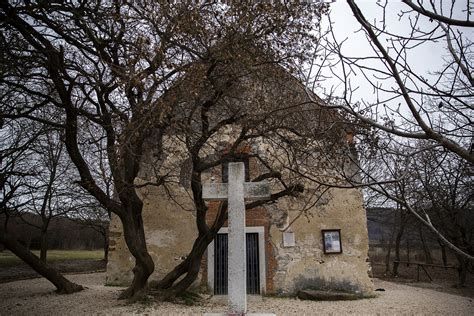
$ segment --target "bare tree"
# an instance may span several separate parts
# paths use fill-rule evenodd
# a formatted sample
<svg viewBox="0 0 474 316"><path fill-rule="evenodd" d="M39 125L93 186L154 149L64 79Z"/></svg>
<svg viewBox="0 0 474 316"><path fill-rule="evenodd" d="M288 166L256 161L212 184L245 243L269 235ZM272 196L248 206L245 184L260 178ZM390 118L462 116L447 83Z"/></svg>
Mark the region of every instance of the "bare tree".
<svg viewBox="0 0 474 316"><path fill-rule="evenodd" d="M394 21L387 19L394 14L388 1L378 3L381 13L380 18L370 22L354 1L347 1L348 5L366 38L366 44L374 54L354 57L345 54L344 43L337 42L331 29L329 33L326 47L336 59L333 63L333 75L341 80L344 88L340 95L331 88L329 94L338 100L335 105L362 122L379 130L403 137L415 139L426 139L455 153L470 163L474 163L474 157L471 151L472 128L472 92L473 88L472 69L472 41L469 35L474 24L469 20L472 8L467 3L432 1L425 3L405 1L408 10L401 10L398 14L399 20L410 25L408 34L390 28ZM431 45L436 42L441 42L444 50L440 49L440 53L444 53L444 65L425 74L418 72L413 56L420 47ZM364 97L360 100L355 93L358 87L353 80L356 75L361 75L373 90L374 98Z"/></svg>
<svg viewBox="0 0 474 316"><path fill-rule="evenodd" d="M274 202L283 197L297 197L303 191L305 180L298 174L282 167L282 165L298 166L299 162L308 159L307 154L303 149L305 140L311 141L304 134L308 129L299 127L305 117L309 127L318 132L321 139L325 139L326 146L345 145L345 137L342 127L337 121L338 116L332 111L322 108L316 114L308 105L310 101L306 96L304 87L282 67L273 63L271 57L264 51L254 46L244 46L236 43L216 49L216 56L211 63L202 63L194 65L198 71L191 74L195 77L202 78L202 82L192 81L200 89L193 89L191 94L179 93L184 96L183 101L176 109L180 119L169 138L162 146L170 146L176 151L175 155L168 155L165 160L153 153L148 156L158 158L148 164L163 166L162 170L170 169L168 182L175 178L175 183L179 181L180 174L171 175L173 170L179 170L185 161L190 161L189 175L190 191L196 212L196 224L198 235L188 256L161 280L154 284L155 288L166 290L165 297L180 293L192 284L198 274L202 257L207 247L227 219L227 203L220 204L217 217L210 224L205 221L208 207L202 197L202 180L217 167L225 171L227 162L238 161L253 161L254 168L251 181L256 182L266 180L273 184L274 192L269 201L259 201L246 204L247 209ZM313 205L324 192L321 188L309 186L307 197L314 200L308 204ZM180 89L188 89L189 78L184 78L180 85ZM166 149L168 154L174 150Z"/></svg>
<svg viewBox="0 0 474 316"><path fill-rule="evenodd" d="M469 171L469 164L451 153L438 150L423 151L420 158L414 161L413 172L413 177L418 186L416 193L420 211L425 212L430 219L439 229L441 233L460 249L469 254L474 254L474 234L473 199L474 195L472 177ZM458 261L459 280L458 284L461 288L465 284L469 263L463 255L455 254Z"/></svg>
<svg viewBox="0 0 474 316"><path fill-rule="evenodd" d="M471 38L473 22L469 20L473 10L467 2L454 1L448 2L438 1L420 2L404 1L405 7L398 11L398 21L394 18L394 4L387 1L377 2L380 15L374 18L367 16L355 1L349 0L347 6L360 26L360 45L364 45L369 53L357 54L347 48L346 40L338 41L331 21L324 40L315 44L314 51L317 56L312 63L307 77L310 89L326 94L328 107L339 109L352 124L357 134L359 158L359 170L351 174L339 166L339 177L352 183L347 187L367 187L404 209L458 255L473 260L472 254L449 237L443 235L442 228L425 216L423 209L419 207L414 191L418 189L409 177L413 170L408 169L410 165L421 157L423 151L441 148L454 154L471 166L474 161L472 146L473 89L472 70L473 43ZM439 54L440 64L426 73L419 72L419 59L413 58L418 49L432 46L440 47ZM339 81L339 89L335 86L319 90L320 73ZM403 167L404 173L390 172L397 160ZM360 94L361 84L371 88L371 93ZM392 26L398 22L408 26L403 31ZM415 140L424 140L428 144L420 148ZM312 179L319 182L329 184L323 179ZM329 65L328 71L323 70Z"/></svg>
<svg viewBox="0 0 474 316"><path fill-rule="evenodd" d="M37 228L40 232L40 260L45 264L48 247L48 231L49 225L52 219L59 216L66 216L71 213L77 212L83 206L80 199L78 199L80 188L76 188L73 182L75 177L72 164L66 155L63 143L60 140L61 135L56 130L51 130L42 134L33 144L31 148L32 154L30 158L31 169L33 174L26 178L27 186L23 191L23 197L29 201L22 207L17 208L18 215L33 213L38 215L41 220L39 225L24 218L25 222Z"/></svg>
<svg viewBox="0 0 474 316"><path fill-rule="evenodd" d="M56 286L58 293L65 294L73 293L82 290L83 287L68 280L53 268L49 267L25 246L21 244L9 230L8 222L11 217L22 213L22 209L31 203L30 196L24 192L35 189L34 184L29 183L28 178L32 177L36 174L32 162L35 158L34 152L32 148L37 140L44 133L44 129L32 129L30 124L24 120L18 120L13 122L7 122L1 126L1 132L2 144L0 152L1 172L1 185L2 199L0 203L0 215L2 218L2 227L0 227L0 241L4 246Z"/></svg>
<svg viewBox="0 0 474 316"><path fill-rule="evenodd" d="M62 3L26 2L25 3L1 2L0 20L7 42L18 44L8 46L8 53L19 60L32 60L36 69L32 72L15 74L3 80L4 85L15 88L23 94L33 95L43 102L9 113L6 118L24 117L58 126L64 130L66 148L80 175L79 184L107 210L119 217L123 225L125 241L136 262L132 284L120 297L138 297L145 291L148 278L154 270L154 263L147 250L142 215L143 204L137 192L135 181L139 172L145 140L154 134L155 145L159 148L163 135L176 121L172 110L182 101L174 83L187 72L193 75L190 65L197 61L213 63L213 46L255 43L268 52L275 62L300 59L310 40L315 39L311 34L314 18L320 16L323 6L293 4L235 3L229 5L216 2L194 4L190 3L161 3L128 1ZM111 197L97 169L101 166L91 162L90 158L99 153L88 150L88 144L98 144L107 157L107 168L112 176L115 198ZM50 105L61 111L59 116L42 118L37 115L37 109ZM155 178L155 185L161 185L166 178L166 173ZM45 82L50 90L39 89L35 82Z"/></svg>

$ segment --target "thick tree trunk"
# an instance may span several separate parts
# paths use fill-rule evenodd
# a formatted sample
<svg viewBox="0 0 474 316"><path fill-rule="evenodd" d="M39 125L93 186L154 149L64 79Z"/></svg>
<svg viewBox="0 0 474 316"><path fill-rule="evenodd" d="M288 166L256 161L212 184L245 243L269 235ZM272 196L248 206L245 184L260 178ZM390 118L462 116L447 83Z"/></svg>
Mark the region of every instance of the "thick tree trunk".
<svg viewBox="0 0 474 316"><path fill-rule="evenodd" d="M51 268L46 266L38 257L29 251L17 241L9 236L4 232L0 232L0 242L4 244L4 246L21 259L26 263L38 273L50 281L57 289L57 293L62 294L69 294L77 292L83 290L82 286L72 282L63 277L59 272Z"/></svg>
<svg viewBox="0 0 474 316"><path fill-rule="evenodd" d="M179 264L162 279L153 285L154 288L163 290L170 289L170 296L173 295L178 294L186 289L195 279L199 270L202 257L208 246L216 235L210 231L208 235L201 235L196 238L191 251L184 261ZM187 275L180 282L173 286L174 282L187 272Z"/></svg>
<svg viewBox="0 0 474 316"><path fill-rule="evenodd" d="M207 225L205 218L207 208L200 197L201 187L195 184L201 183L199 175L194 174L193 191L195 194L195 202L200 201L197 205L197 215L196 220L199 234L194 243L191 252L183 262L179 264L161 280L152 286L159 290L166 290L163 296L168 299L183 293L196 279L199 273L202 257L208 246L214 239L217 233L224 223L227 218L227 202L220 203L218 215L210 229ZM282 191L272 196L274 200L286 195L294 189ZM260 205L251 203L246 205L246 209L251 209ZM177 280L185 274L181 280Z"/></svg>
<svg viewBox="0 0 474 316"><path fill-rule="evenodd" d="M173 284L176 280L187 272L191 261L191 255L188 255L184 261L179 264L169 272L160 280L152 285L153 288L161 290L165 290L171 288ZM193 250L191 250L192 254ZM194 250L194 245L193 248Z"/></svg>
<svg viewBox="0 0 474 316"><path fill-rule="evenodd" d="M183 293L197 278L200 268L202 257L209 244L213 239L215 234L210 232L206 235L198 236L189 255L185 260L182 265L179 265L168 274L163 280L158 283L156 287L160 289L167 289L165 297L170 298ZM171 286L182 274L187 273L179 282L172 286Z"/></svg>
<svg viewBox="0 0 474 316"><path fill-rule="evenodd" d="M48 244L48 240L47 231L43 231L42 229L40 239L40 260L43 264L47 264L47 256Z"/></svg>
<svg viewBox="0 0 474 316"><path fill-rule="evenodd" d="M195 240L191 251L184 261L178 265L161 280L154 285L153 287L160 290L167 290L164 296L168 299L177 295L185 291L194 281L197 277L199 272L202 257L208 246L214 239L217 233L224 223L226 218L227 210L227 203L222 203L220 206L219 214L211 229L207 230L207 232L199 235ZM177 284L173 285L183 274L186 274L184 278L180 280Z"/></svg>
<svg viewBox="0 0 474 316"><path fill-rule="evenodd" d="M135 266L133 269L134 277L130 286L120 295L119 299L137 299L146 294L148 277L154 272L154 263L152 258L148 252L145 237L143 222L141 212L141 206L140 211L133 214L122 220L124 231L124 237L129 250L135 259Z"/></svg>

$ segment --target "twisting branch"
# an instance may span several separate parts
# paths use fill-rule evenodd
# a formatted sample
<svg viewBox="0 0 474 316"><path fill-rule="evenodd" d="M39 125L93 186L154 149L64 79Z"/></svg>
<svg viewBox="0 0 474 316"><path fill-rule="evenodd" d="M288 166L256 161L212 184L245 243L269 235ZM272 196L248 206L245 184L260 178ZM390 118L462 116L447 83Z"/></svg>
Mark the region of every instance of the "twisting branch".
<svg viewBox="0 0 474 316"><path fill-rule="evenodd" d="M415 105L407 90L405 83L402 79L395 61L393 60L379 40L378 36L377 36L359 8L353 0L349 0L348 3L355 17L365 30L372 43L377 47L378 51L382 56L395 80L396 81L401 94L411 113L420 127L426 135L426 138L435 140L449 150L454 152L471 163L474 163L474 154L472 153L455 142L445 137L441 134L431 128L422 117L418 109Z"/></svg>
<svg viewBox="0 0 474 316"><path fill-rule="evenodd" d="M470 27L474 27L474 21L470 21L469 18L470 15L468 11L466 14L467 20L462 20L454 19L438 14L435 12L430 11L426 9L421 5L417 5L410 0L402 0L402 2L409 6L412 9L417 12L434 20L450 25L457 26Z"/></svg>

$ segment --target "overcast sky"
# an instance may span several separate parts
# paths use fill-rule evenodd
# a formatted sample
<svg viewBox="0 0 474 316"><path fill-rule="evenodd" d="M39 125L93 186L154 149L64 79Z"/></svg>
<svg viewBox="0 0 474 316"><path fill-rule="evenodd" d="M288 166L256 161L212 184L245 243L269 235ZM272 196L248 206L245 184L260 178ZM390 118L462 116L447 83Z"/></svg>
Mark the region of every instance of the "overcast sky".
<svg viewBox="0 0 474 316"><path fill-rule="evenodd" d="M338 42L347 39L343 46L343 54L351 56L365 56L374 54L367 41L363 32L356 32L360 27L346 1L337 1L330 4L330 18L333 23L336 38ZM429 78L429 73L437 70L441 68L443 64L443 57L447 54L445 41L442 40L437 43L428 43L410 52L409 57L410 65L415 69L417 73L425 75ZM398 0L392 0L388 2L386 13L387 28L392 32L398 34L408 34L412 29L406 16L400 20L398 14L403 10L408 11L409 7ZM382 8L374 1L356 1L358 5L368 21L373 22L374 20L381 21L383 12ZM361 98L374 98L373 89L368 86L362 76L358 76L352 79L355 84L361 87L357 96ZM455 17L465 20L465 14L460 10L466 8L467 0L458 0L455 7ZM434 28L436 24L431 22L427 18L423 18L420 25L428 29ZM470 40L474 40L474 30L466 28L459 28L459 30L465 33ZM337 81L329 79L321 85L327 89L337 83ZM445 10L452 1L442 1ZM323 18L323 30L328 24L328 18ZM372 66L379 66L374 61ZM471 1L473 8L474 6L474 1Z"/></svg>

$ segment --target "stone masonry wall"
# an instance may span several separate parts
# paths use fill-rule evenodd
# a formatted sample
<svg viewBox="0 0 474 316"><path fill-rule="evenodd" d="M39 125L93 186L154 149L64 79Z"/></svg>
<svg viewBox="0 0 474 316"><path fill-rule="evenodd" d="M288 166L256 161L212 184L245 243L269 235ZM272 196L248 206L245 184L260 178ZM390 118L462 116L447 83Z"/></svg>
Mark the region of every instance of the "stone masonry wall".
<svg viewBox="0 0 474 316"><path fill-rule="evenodd" d="M176 184L170 187L173 196L169 196L169 191L152 187L140 191L144 203L143 218L148 249L155 262L155 270L149 280L157 280L177 264L182 261L192 248L193 242L197 235L197 231L195 223L195 215L192 210L191 200L185 190ZM134 259L126 247L122 232L122 228L119 218L114 215L111 220L110 231L110 237L109 260L107 266L107 285L128 285L133 277L132 269L134 265Z"/></svg>
<svg viewBox="0 0 474 316"><path fill-rule="evenodd" d="M303 288L338 289L368 295L372 294L373 286L368 274L369 267L367 262L368 240L365 212L360 189L331 189L326 194L325 202L308 210L304 216L299 216L302 206L299 199L287 198L279 200L276 204L247 211L247 226L263 226L265 230L266 289L268 294L290 295ZM196 236L195 220L190 199L182 187L176 186L174 196L170 197L167 192L154 188L141 191L144 202L143 214L149 250L155 261L156 267L151 279L156 281L183 259L188 253ZM121 231L121 225L117 217L113 217L111 225L109 262L107 268L107 284L124 284L131 282L134 262L125 245ZM343 254L323 254L322 229L341 229ZM285 224L298 217L287 230L295 233L295 247L283 247L282 237ZM196 284L206 285L207 277L206 257L204 257L200 277ZM217 203L210 203L208 214L209 224L216 214Z"/></svg>
<svg viewBox="0 0 474 316"><path fill-rule="evenodd" d="M293 223L289 229L295 234L295 247L283 247L283 233L273 224L270 230L271 241L273 245L277 263L274 280L275 294L294 294L300 289L334 289L347 291L365 295L371 295L373 291L373 285L368 275L370 267L367 261L368 249L368 238L365 214L362 202L362 193L357 189L349 190L333 189L326 193L330 196L327 204L311 210L312 216L308 219L301 217ZM341 229L342 254L325 254L323 249L322 229ZM277 207L281 209L287 209L290 222L299 213L287 199L279 202Z"/></svg>

